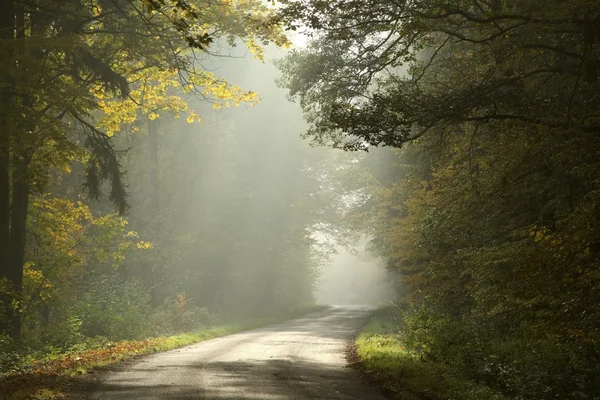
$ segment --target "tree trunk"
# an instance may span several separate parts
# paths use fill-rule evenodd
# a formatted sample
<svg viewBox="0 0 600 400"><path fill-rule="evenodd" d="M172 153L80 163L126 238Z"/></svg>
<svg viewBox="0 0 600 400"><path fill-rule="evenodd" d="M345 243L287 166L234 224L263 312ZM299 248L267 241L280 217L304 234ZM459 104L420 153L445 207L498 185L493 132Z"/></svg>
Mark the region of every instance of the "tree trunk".
<svg viewBox="0 0 600 400"><path fill-rule="evenodd" d="M7 85L0 92L0 282L8 280L10 283L9 272L9 261L10 213L10 176L9 172L10 162L10 155L9 148L10 140L9 136L10 128L8 125L9 118L8 117L11 107L11 88ZM10 40L14 39L15 18L14 1L2 1L0 4L0 38L4 40ZM10 320L11 298L10 294L0 291L0 333L9 332L12 325ZM2 76L2 80L7 84L9 80L7 76Z"/></svg>
<svg viewBox="0 0 600 400"><path fill-rule="evenodd" d="M9 271L9 259L10 215L9 192L10 194L9 179L9 172L8 151L0 143L0 285L5 281L10 282ZM6 293L2 290L4 285L0 286L0 334L7 333L11 330L11 297L9 293Z"/></svg>
<svg viewBox="0 0 600 400"><path fill-rule="evenodd" d="M22 292L24 262L26 239L26 225L30 191L26 174L30 159L26 156L23 160L18 160L16 170L13 177L10 232L10 237L9 242L10 250L8 268L8 278L13 288L13 295L15 300L20 301ZM21 331L21 321L19 309L10 309L10 336L14 339L19 340Z"/></svg>
<svg viewBox="0 0 600 400"><path fill-rule="evenodd" d="M158 215L160 208L159 198L158 157L158 119L152 120L148 119L148 146L149 166L150 180L149 178L150 194L151 210Z"/></svg>
<svg viewBox="0 0 600 400"><path fill-rule="evenodd" d="M148 148L149 170L149 181L150 211L153 216L150 220L151 231L155 233L151 237L154 242L158 238L161 224L160 215L159 182L158 149L158 130L159 124L157 119L151 120L147 119L148 133ZM152 304L159 304L157 287L160 285L156 279L156 272L160 267L160 262L156 258L149 266L151 286L151 298Z"/></svg>
<svg viewBox="0 0 600 400"><path fill-rule="evenodd" d="M8 262L9 252L9 244L8 246L10 232L9 228L10 222L10 205L9 198L10 194L9 175L9 164L8 151L0 143L0 279L2 279L4 269Z"/></svg>
<svg viewBox="0 0 600 400"><path fill-rule="evenodd" d="M9 297L12 301L7 304L7 331L13 340L19 340L21 335L21 317L19 304L21 300L26 239L26 228L30 191L28 180L28 168L31 160L30 151L24 142L24 136L35 130L35 126L28 126L25 132L12 138L8 137L8 153L12 156L11 161L14 168L12 175L12 194L10 206L9 248L8 261L4 274L8 281L10 290ZM14 26L17 39L25 40L26 34L26 13L23 5L17 8L13 6ZM21 99L23 105L28 108L33 109L32 99L25 94Z"/></svg>

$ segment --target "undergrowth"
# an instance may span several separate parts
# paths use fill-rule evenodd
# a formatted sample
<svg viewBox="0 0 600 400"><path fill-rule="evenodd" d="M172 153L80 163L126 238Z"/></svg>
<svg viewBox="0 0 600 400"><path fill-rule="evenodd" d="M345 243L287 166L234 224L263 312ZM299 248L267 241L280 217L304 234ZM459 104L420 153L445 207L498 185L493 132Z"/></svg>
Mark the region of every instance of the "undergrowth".
<svg viewBox="0 0 600 400"><path fill-rule="evenodd" d="M17 350L0 354L0 360L3 364L0 370L0 400L54 400L67 398L65 393L71 391L72 388L81 384L81 378L116 366L121 362L145 355L173 349L194 343L272 324L310 312L320 310L325 307L319 306L302 310L290 315L250 320L240 323L235 323L209 327L195 331L169 336L154 337L143 340L110 341L104 338L92 338L76 345L67 351L47 349L43 351L25 353Z"/></svg>
<svg viewBox="0 0 600 400"><path fill-rule="evenodd" d="M444 365L431 362L425 362L416 354L407 349L403 343L401 323L395 314L386 309L381 309L363 329L355 342L355 350L361 367L368 377L381 387L395 400L508 400L508 399L486 387L477 384L461 376Z"/></svg>

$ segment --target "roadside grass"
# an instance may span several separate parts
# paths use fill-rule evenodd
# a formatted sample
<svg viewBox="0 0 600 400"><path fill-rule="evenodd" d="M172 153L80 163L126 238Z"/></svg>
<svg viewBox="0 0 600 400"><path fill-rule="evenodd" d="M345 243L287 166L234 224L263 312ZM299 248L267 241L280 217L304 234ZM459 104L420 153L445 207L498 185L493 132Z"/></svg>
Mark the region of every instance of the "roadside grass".
<svg viewBox="0 0 600 400"><path fill-rule="evenodd" d="M398 322L393 320L388 313L383 310L375 315L363 329L355 341L354 351L359 367L371 381L380 387L395 400L509 400L500 394L466 379L444 365L423 361L416 355L404 347Z"/></svg>
<svg viewBox="0 0 600 400"><path fill-rule="evenodd" d="M155 337L144 340L128 340L113 342L105 340L94 343L83 344L70 351L56 354L49 354L36 359L32 358L24 359L21 364L9 371L0 371L0 400L54 400L71 398L67 394L82 384L83 380L93 374L116 367L121 363L141 356L174 349L187 345L243 331L257 328L273 324L304 315L310 312L325 310L327 306L317 306L301 310L290 315L250 320L239 323L226 324L210 327L197 331L168 336Z"/></svg>

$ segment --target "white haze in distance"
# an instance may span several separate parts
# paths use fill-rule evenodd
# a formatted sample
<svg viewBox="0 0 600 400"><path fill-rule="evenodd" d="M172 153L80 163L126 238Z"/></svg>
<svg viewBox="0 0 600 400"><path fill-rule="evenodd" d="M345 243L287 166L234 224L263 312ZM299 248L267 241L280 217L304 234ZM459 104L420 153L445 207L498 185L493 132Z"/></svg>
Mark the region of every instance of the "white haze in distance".
<svg viewBox="0 0 600 400"><path fill-rule="evenodd" d="M383 305L395 299L394 288L392 275L386 270L384 261L371 255L360 247L358 253L354 255L343 249L338 249L339 254L333 257L331 263L321 266L321 273L315 296L317 303L335 305Z"/></svg>

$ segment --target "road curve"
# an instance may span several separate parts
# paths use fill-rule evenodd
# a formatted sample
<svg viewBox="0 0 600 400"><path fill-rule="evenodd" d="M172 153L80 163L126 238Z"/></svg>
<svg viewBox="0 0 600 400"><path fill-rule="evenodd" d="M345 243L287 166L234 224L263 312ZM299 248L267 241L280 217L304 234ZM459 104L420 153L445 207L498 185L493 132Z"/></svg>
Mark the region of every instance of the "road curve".
<svg viewBox="0 0 600 400"><path fill-rule="evenodd" d="M96 400L150 399L175 400L223 399L230 400L303 400L308 399L385 400L377 389L362 383L358 372L347 366L345 351L348 341L369 315L370 308L357 306L338 306L277 325L244 332L191 345L175 350L144 357L127 369L109 374L99 384L92 396Z"/></svg>

